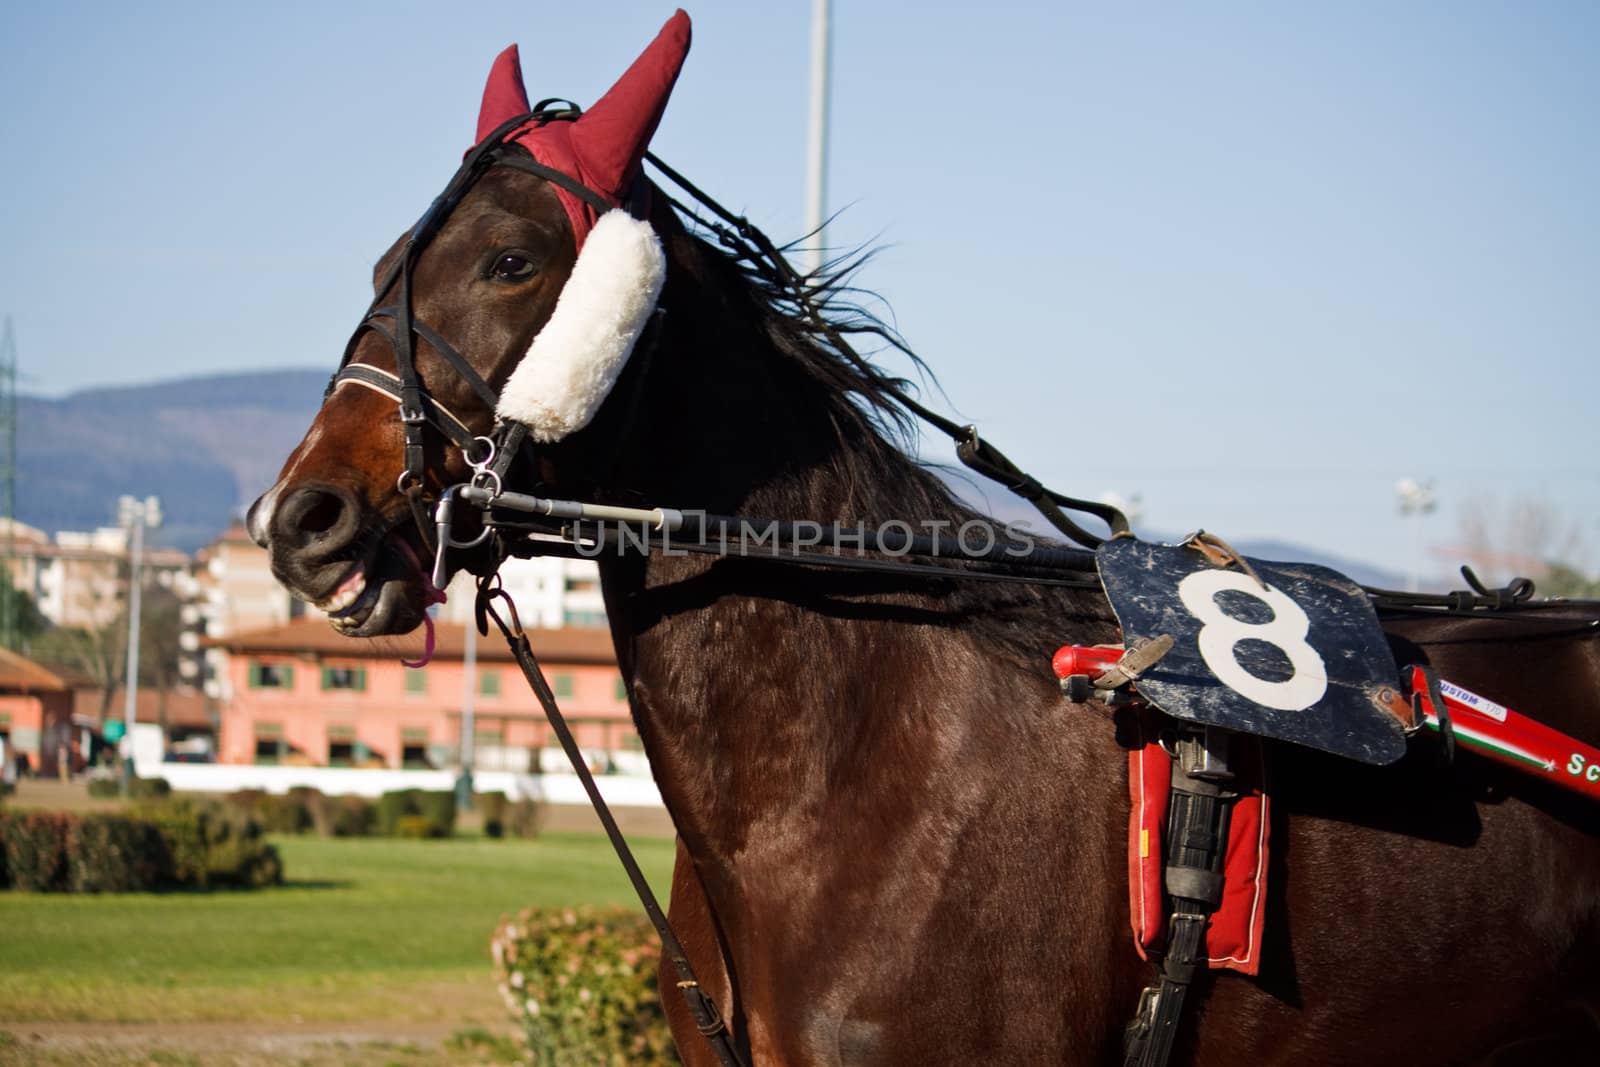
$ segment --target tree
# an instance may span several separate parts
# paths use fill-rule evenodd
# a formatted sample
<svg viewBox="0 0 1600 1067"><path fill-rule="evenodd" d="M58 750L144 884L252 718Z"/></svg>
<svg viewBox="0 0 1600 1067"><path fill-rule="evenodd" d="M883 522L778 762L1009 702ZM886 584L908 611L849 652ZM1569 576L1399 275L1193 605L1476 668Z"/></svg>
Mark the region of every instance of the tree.
<svg viewBox="0 0 1600 1067"><path fill-rule="evenodd" d="M0 596L13 596L16 625L15 633L9 646L14 650L25 652L31 641L50 628L51 623L39 610L33 598L25 592L15 587L8 567L0 567Z"/></svg>
<svg viewBox="0 0 1600 1067"><path fill-rule="evenodd" d="M1575 599L1600 599L1600 576L1586 575L1573 566L1559 562L1552 562L1545 576L1537 582L1538 592L1548 596Z"/></svg>
<svg viewBox="0 0 1600 1067"><path fill-rule="evenodd" d="M1600 579L1585 562L1590 556L1589 543L1580 524L1567 520L1544 499L1524 495L1503 503L1489 496L1468 500L1462 510L1459 528L1463 544L1460 550L1482 579L1490 585L1500 585L1519 575L1534 579L1539 595L1578 598L1600 598Z"/></svg>

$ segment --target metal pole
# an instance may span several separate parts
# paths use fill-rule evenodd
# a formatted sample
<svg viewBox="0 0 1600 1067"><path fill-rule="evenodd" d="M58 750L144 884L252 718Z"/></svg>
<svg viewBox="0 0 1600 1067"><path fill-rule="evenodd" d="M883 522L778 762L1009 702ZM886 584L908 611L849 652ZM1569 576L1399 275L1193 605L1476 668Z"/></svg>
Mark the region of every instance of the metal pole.
<svg viewBox="0 0 1600 1067"><path fill-rule="evenodd" d="M131 534L128 644L126 664L123 747L125 752L122 777L124 794L129 791L131 781L136 775L133 759L133 740L137 714L140 621L141 605L143 535L145 514L140 504L132 513L133 521Z"/></svg>
<svg viewBox="0 0 1600 1067"><path fill-rule="evenodd" d="M810 99L808 134L806 210L806 226L809 246L805 264L807 272L819 269L825 258L826 183L831 42L830 0L814 0L811 33Z"/></svg>
<svg viewBox="0 0 1600 1067"><path fill-rule="evenodd" d="M475 707L477 642L478 632L470 617L465 626L464 657L464 689L461 725L460 754L461 769L456 783L457 807L469 811L473 808L473 768L475 753Z"/></svg>

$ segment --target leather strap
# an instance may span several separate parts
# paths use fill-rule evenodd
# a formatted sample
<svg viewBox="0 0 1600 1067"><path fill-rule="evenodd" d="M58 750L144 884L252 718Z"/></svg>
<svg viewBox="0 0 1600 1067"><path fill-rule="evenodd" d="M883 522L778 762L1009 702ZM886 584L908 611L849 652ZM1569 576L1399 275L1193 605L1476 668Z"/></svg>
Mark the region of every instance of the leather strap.
<svg viewBox="0 0 1600 1067"><path fill-rule="evenodd" d="M649 919L661 941L663 953L678 976L676 984L698 1027L723 1067L745 1067L728 1028L714 1002L699 985L690 962L607 805L568 726L516 614L514 605L503 590L490 588L488 579L480 585L477 606L479 632L487 633L486 618L492 617L507 641L511 651L579 779ZM510 624L494 609L492 601L497 598L506 600L513 620Z"/></svg>

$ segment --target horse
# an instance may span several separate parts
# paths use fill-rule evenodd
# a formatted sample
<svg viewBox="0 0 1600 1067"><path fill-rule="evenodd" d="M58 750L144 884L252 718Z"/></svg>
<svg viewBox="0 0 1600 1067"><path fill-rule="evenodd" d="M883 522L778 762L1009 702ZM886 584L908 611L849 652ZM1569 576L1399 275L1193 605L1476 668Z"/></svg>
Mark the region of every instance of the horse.
<svg viewBox="0 0 1600 1067"><path fill-rule="evenodd" d="M669 911L687 952L747 1062L763 1064L1040 1064L1121 1062L1122 1031L1149 976L1129 943L1126 871L1127 756L1108 708L1065 704L1047 662L1056 644L1116 642L1119 628L1101 591L1044 584L968 582L953 574L839 573L726 556L636 552L599 558L607 615L637 728L679 839ZM643 174L639 162L689 40L681 11L616 87L588 112L528 106L514 49L497 59L483 98L474 168L377 262L374 303L309 429L247 521L281 582L355 637L400 633L421 625L435 589L426 569L428 507L484 459L470 438L495 432L496 410L566 302L594 308L608 281L574 299L602 213L626 215L659 244L662 274L631 348L602 368L572 425L538 434L506 473L506 486L578 500L871 526L897 521L981 522L933 471L911 458L905 385L840 343L846 282L838 274L805 279L811 298L833 310L820 322ZM1179 1034L1176 1061L1203 1065L1576 1061L1600 1050L1600 835L1593 807L1464 753L1448 766L1422 746L1392 767L1365 766L1288 744L1268 744L1274 850L1261 974L1203 979ZM1449 678L1593 743L1600 738L1600 643L1567 612L1530 622L1401 613L1384 621L1398 663L1427 663ZM686 1064L715 1063L682 1005L668 1003L669 1021ZM450 552L449 568L491 569L496 557L485 547ZM1064 426L1059 447L1070 450L1107 431L1101 423Z"/></svg>

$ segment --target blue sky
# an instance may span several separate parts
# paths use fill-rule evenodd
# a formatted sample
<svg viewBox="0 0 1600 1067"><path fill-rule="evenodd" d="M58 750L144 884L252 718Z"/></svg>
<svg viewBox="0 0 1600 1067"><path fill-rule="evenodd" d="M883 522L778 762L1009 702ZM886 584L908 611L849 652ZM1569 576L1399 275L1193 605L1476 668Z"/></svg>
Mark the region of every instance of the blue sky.
<svg viewBox="0 0 1600 1067"><path fill-rule="evenodd" d="M1147 528L1297 540L1403 570L1412 561L1412 531L1396 516L1392 485L1402 476L1436 479L1441 508L1422 529L1429 546L1457 544L1463 507L1535 498L1585 538L1584 563L1600 568L1600 207L1600 8L1583 3L1120 6L836 2L831 241L884 246L861 282L879 292L960 411L1034 473L1076 495L1140 492ZM592 102L672 11L668 4L485 2L451 8L393 1L380 4L11 4L0 10L1 312L14 316L28 393L222 370L331 366L367 297L370 263L441 187L471 137L483 75L499 48L520 40L531 94ZM694 48L654 147L660 155L780 239L801 230L809 3L696 3Z"/></svg>

